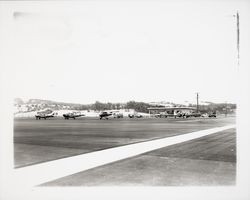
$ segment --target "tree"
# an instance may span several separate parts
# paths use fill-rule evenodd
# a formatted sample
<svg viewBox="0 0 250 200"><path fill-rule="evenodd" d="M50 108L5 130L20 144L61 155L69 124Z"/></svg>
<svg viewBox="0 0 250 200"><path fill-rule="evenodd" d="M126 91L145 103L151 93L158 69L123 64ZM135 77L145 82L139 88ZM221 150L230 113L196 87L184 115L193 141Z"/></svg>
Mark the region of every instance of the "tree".
<svg viewBox="0 0 250 200"><path fill-rule="evenodd" d="M148 111L149 106L150 108L150 104L142 102L129 101L128 103L127 101L126 108L129 109L133 109L138 112L142 112L147 113Z"/></svg>

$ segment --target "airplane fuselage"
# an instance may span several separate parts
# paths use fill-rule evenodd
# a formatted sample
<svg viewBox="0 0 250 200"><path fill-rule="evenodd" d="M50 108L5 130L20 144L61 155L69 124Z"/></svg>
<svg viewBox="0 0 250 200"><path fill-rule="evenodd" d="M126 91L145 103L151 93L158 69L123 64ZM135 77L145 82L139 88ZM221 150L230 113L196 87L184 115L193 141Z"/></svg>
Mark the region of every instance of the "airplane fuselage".
<svg viewBox="0 0 250 200"><path fill-rule="evenodd" d="M104 112L102 112L99 116L101 121L102 118L108 119L108 117L112 115L112 113Z"/></svg>
<svg viewBox="0 0 250 200"><path fill-rule="evenodd" d="M76 117L86 116L83 114L74 114L76 115L72 114L63 114L64 119L68 119L67 120L71 118L74 119L78 118Z"/></svg>
<svg viewBox="0 0 250 200"><path fill-rule="evenodd" d="M47 118L54 117L54 115L37 115L35 116L37 121L39 119L40 120L41 119L45 119L46 121Z"/></svg>

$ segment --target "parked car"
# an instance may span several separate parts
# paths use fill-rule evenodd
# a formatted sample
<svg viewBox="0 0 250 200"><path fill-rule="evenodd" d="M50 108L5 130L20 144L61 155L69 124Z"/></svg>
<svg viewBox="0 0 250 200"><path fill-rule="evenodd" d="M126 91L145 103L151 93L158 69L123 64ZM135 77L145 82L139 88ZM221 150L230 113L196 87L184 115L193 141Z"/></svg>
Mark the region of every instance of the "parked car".
<svg viewBox="0 0 250 200"><path fill-rule="evenodd" d="M211 113L207 116L211 118L212 117L216 118L216 112L212 112L214 113Z"/></svg>
<svg viewBox="0 0 250 200"><path fill-rule="evenodd" d="M113 114L114 118L123 118L123 114L121 113L115 113Z"/></svg>
<svg viewBox="0 0 250 200"><path fill-rule="evenodd" d="M207 118L209 117L208 113L205 113L200 116Z"/></svg>
<svg viewBox="0 0 250 200"><path fill-rule="evenodd" d="M189 114L185 114L182 116L186 118L193 117L201 117L201 114L199 113L187 113Z"/></svg>
<svg viewBox="0 0 250 200"><path fill-rule="evenodd" d="M129 114L128 117L131 118L142 118L143 116L141 114L137 113L133 114Z"/></svg>

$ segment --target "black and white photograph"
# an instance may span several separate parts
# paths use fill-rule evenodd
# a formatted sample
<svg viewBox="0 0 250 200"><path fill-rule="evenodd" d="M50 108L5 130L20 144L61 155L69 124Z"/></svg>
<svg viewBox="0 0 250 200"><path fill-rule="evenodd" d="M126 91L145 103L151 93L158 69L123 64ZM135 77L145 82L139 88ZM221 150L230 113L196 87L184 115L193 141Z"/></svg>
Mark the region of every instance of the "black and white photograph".
<svg viewBox="0 0 250 200"><path fill-rule="evenodd" d="M250 169L249 153L250 147L249 128L250 76L249 63L250 23L250 2L246 0L144 0L111 0L35 1L19 1L0 1L0 103L1 109L0 128L0 160L0 199L81 199L85 198L138 199L249 199Z"/></svg>

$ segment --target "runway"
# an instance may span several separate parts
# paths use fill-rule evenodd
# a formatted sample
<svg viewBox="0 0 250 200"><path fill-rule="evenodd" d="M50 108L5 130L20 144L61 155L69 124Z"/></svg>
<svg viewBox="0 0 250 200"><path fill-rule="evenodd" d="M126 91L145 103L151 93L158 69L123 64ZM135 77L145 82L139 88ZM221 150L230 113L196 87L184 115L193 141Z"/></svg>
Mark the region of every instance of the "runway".
<svg viewBox="0 0 250 200"><path fill-rule="evenodd" d="M218 127L222 127L230 124L234 124L234 118L221 118L217 119L206 119L194 120L190 119L189 123L181 122L184 119L121 119L103 120L93 119L65 120L59 119L45 120L21 119L15 120L14 140L15 142L15 164L16 168L24 169L25 167L40 163L44 163L55 160L102 150L125 146L129 144L136 144L147 141L151 141L162 138L170 138L187 133ZM66 182L61 180L49 183L46 185L112 185L115 183L103 180L91 182L90 180L95 180L94 176L83 184L78 178L69 178ZM231 143L226 145L222 141L216 149L224 152L225 148L235 148L235 131L231 131L229 135L224 135L224 140L231 137ZM129 180L126 176L118 185L147 185L143 177L139 182ZM231 181L225 181L224 184L232 184L235 180L235 166L235 160L225 161L231 164L230 173ZM150 166L151 160L153 161L158 157L154 155L147 156L145 162L145 155L141 158L145 163L150 162L144 166ZM152 182L148 185L167 185L166 181ZM130 158L128 163L132 162L136 167L139 160L133 162L134 158ZM199 151L203 147L193 148L192 152ZM222 158L215 162L225 163ZM121 169L122 175L120 177L124 176L124 169ZM212 145L209 140L204 143ZM180 160L188 158L178 158L181 156L175 156ZM157 166L154 171L160 171ZM185 186L185 181L177 183L183 183ZM193 166L200 166L198 163ZM109 172L105 177L110 176ZM233 158L237 155L233 153ZM204 159L206 162L210 159ZM204 184L213 184L209 182ZM225 157L223 153L221 157ZM114 178L109 179L114 181ZM169 186L172 183L168 182ZM87 173L88 171L81 173ZM153 175L152 177L158 177ZM221 184L219 181L217 184ZM168 158L169 156L164 156Z"/></svg>

